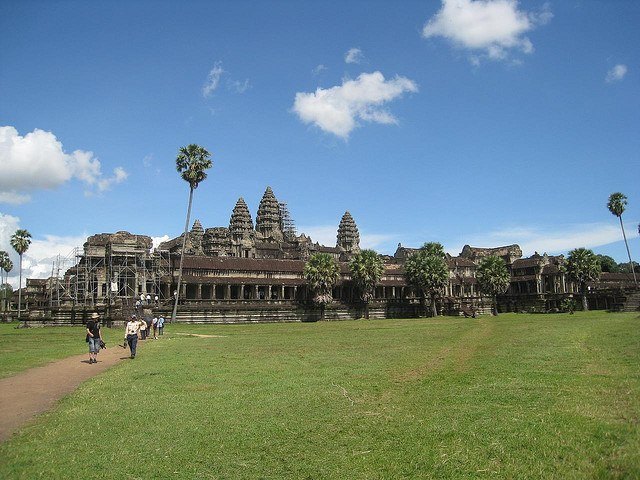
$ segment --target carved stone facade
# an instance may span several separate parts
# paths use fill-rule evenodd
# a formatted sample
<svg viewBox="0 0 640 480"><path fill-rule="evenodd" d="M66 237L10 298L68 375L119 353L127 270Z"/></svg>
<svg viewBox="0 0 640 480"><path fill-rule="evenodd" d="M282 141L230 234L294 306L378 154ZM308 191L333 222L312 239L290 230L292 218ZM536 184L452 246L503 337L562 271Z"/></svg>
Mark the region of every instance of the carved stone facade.
<svg viewBox="0 0 640 480"><path fill-rule="evenodd" d="M228 227L204 228L198 219L187 234L182 285L177 293L177 276L183 239L182 235L163 243L153 251L151 237L124 232L94 235L88 238L76 265L68 270L61 281L50 279L46 282L29 280L25 298L30 307L29 319L74 319L79 309L83 320L91 310L103 310L110 319L122 319L137 299L153 298L152 307L168 316L176 292L182 306L179 310L180 321L283 321L316 319L317 312L311 303L312 293L306 284L303 273L305 262L315 252L329 253L340 263L340 277L333 291L334 302L328 310L328 318L356 318L362 314L362 303L349 275L348 260L361 249L359 231L351 214L347 210L337 225L336 246L322 246L304 234L296 235L290 221L283 221L283 204L277 200L271 188L267 187L257 209L255 226L244 198L239 198L231 214ZM511 275L510 289L498 299L500 311L552 311L560 306L561 300L578 292L577 287L564 276L564 257L536 254L525 259L518 244L487 249L465 245L459 256L446 255L449 272L449 281L440 300L440 311L446 314L460 314L472 311L488 311L490 302L477 287L476 269L479 262L489 254L504 258ZM399 246L393 256L384 256L385 269L369 307L370 317L405 317L423 314L420 299L405 279L403 264L418 249ZM590 303L593 308L615 308L621 293L632 284L631 275L603 273L599 281L590 285Z"/></svg>

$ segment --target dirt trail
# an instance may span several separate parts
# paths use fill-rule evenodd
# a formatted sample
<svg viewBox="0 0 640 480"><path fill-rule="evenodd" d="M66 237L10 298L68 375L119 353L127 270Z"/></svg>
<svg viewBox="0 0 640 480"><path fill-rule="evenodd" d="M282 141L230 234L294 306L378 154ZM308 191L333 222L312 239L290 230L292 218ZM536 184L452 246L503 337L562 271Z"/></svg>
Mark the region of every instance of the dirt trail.
<svg viewBox="0 0 640 480"><path fill-rule="evenodd" d="M89 364L87 353L52 362L44 366L33 368L8 378L0 379L0 442L7 440L12 434L34 417L52 408L60 398L73 391L83 382L93 376L106 370L120 361L129 358L129 350L114 346L101 351L98 355L98 364Z"/></svg>

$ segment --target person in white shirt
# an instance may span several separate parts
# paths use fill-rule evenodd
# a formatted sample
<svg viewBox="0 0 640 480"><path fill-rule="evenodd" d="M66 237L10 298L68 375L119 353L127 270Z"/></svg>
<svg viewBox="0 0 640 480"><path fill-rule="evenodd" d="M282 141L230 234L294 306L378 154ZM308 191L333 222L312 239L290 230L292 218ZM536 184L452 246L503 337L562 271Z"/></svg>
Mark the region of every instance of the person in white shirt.
<svg viewBox="0 0 640 480"><path fill-rule="evenodd" d="M138 336L140 329L140 324L137 319L136 315L132 315L130 321L126 324L125 331L125 340L129 346L131 354L131 359L134 359L136 355L136 351Z"/></svg>
<svg viewBox="0 0 640 480"><path fill-rule="evenodd" d="M153 331L153 335L154 339L157 339L157 325L158 319L157 317L153 317L151 324Z"/></svg>
<svg viewBox="0 0 640 480"><path fill-rule="evenodd" d="M147 329L148 325L144 318L140 318L139 322L138 320L140 331L140 339L144 341L147 337Z"/></svg>

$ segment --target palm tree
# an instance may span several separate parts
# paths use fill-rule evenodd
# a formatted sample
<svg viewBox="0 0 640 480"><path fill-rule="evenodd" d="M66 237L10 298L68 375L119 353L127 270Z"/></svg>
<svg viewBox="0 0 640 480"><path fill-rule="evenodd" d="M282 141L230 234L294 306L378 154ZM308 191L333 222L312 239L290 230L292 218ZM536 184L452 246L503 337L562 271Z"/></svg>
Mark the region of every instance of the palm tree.
<svg viewBox="0 0 640 480"><path fill-rule="evenodd" d="M305 265L303 273L306 280L309 284L314 293L314 302L320 306L321 310L321 320L324 319L325 304L332 302L332 290L340 275L340 270L338 265L332 256L326 253L314 253L309 259Z"/></svg>
<svg viewBox="0 0 640 480"><path fill-rule="evenodd" d="M8 282L8 274L13 268L13 263L7 255L6 263L5 261L0 269L5 271L5 281L3 285L3 295L5 312L9 310L10 300L7 300L12 298L13 290Z"/></svg>
<svg viewBox="0 0 640 480"><path fill-rule="evenodd" d="M171 320L173 323L176 318L179 295L181 284L184 254L188 232L193 195L194 190L198 187L199 183L207 178L206 170L212 167L212 163L210 159L211 155L204 147L194 144L179 148L179 153L176 159L176 167L182 178L189 183L189 199L181 252L177 290Z"/></svg>
<svg viewBox="0 0 640 480"><path fill-rule="evenodd" d="M353 256L349 264L351 277L360 292L361 298L365 305L365 318L369 319L369 302L374 296L375 289L376 285L380 280L384 271L384 265L381 257L375 251L365 249Z"/></svg>
<svg viewBox="0 0 640 480"><path fill-rule="evenodd" d="M21 311L21 303L22 271L22 267L23 255L28 249L31 242L31 234L27 230L23 229L18 229L10 239L10 243L13 248L19 255L20 260L19 265L19 286L18 291L19 295L18 310L18 319L20 319Z"/></svg>
<svg viewBox="0 0 640 480"><path fill-rule="evenodd" d="M6 266L7 266L7 262L10 262L9 256L6 251L0 251L0 287L2 290L2 302L0 305L0 310L4 310L6 305L6 295L7 297L5 286L5 282L3 276L3 272L6 272L8 276L8 270L5 270Z"/></svg>
<svg viewBox="0 0 640 480"><path fill-rule="evenodd" d="M611 213L619 218L620 224L622 231L623 237L628 255L630 268L634 278L634 282L637 286L637 280L630 253L622 219L622 215L625 210L627 203L627 197L623 194L619 192L610 194L607 207Z"/></svg>
<svg viewBox="0 0 640 480"><path fill-rule="evenodd" d="M583 248L578 248L569 252L566 263L566 269L567 273L571 279L579 283L582 300L582 306L584 311L588 310L588 304L586 294L586 282L593 281L598 279L601 271L600 264L596 255L591 250Z"/></svg>
<svg viewBox="0 0 640 480"><path fill-rule="evenodd" d="M449 279L449 270L445 260L444 250L441 244L433 242L426 243L415 253L408 258L404 264L405 276L408 282L422 292L423 297L429 296L431 303L431 315L434 317L438 315L436 301L437 297L441 294Z"/></svg>
<svg viewBox="0 0 640 480"><path fill-rule="evenodd" d="M491 255L483 258L479 264L476 273L476 277L482 291L492 296L492 315L498 316L497 305L497 295L504 293L508 289L510 282L510 275L504 260L500 257Z"/></svg>

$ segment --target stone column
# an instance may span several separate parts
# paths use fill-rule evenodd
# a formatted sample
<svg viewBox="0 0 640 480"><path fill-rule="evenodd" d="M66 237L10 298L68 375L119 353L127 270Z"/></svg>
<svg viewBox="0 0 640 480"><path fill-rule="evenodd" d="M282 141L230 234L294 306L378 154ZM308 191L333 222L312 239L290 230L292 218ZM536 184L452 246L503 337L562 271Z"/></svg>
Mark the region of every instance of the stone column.
<svg viewBox="0 0 640 480"><path fill-rule="evenodd" d="M270 285L268 285L267 294L267 299L270 300L271 300L272 292L272 286Z"/></svg>
<svg viewBox="0 0 640 480"><path fill-rule="evenodd" d="M196 287L196 293L195 297L199 300L202 299L202 284L197 284Z"/></svg>
<svg viewBox="0 0 640 480"><path fill-rule="evenodd" d="M245 285L243 284L241 284L240 289L240 293L239 298L242 300L244 300L244 291Z"/></svg>
<svg viewBox="0 0 640 480"><path fill-rule="evenodd" d="M283 284L280 288L280 297L279 297L282 301L285 297L285 287Z"/></svg>
<svg viewBox="0 0 640 480"><path fill-rule="evenodd" d="M254 299L259 299L259 286L257 285L255 285L253 289L254 293Z"/></svg>
<svg viewBox="0 0 640 480"><path fill-rule="evenodd" d="M232 285L228 284L225 286L224 295L224 299L227 300L231 299L231 286Z"/></svg>

